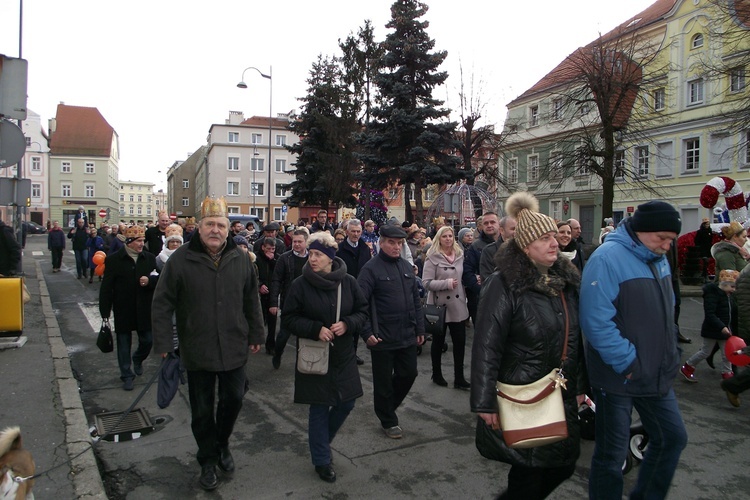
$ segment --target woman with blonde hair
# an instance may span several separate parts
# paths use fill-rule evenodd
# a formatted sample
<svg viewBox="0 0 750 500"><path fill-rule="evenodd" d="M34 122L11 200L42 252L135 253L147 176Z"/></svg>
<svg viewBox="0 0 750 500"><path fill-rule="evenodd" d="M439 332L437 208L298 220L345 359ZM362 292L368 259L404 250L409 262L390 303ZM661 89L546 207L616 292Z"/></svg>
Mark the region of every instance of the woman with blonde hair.
<svg viewBox="0 0 750 500"><path fill-rule="evenodd" d="M433 243L427 252L423 272L423 284L428 291L427 304L432 303L446 307L445 326L450 332L453 344L454 370L454 388L468 390L471 385L464 379L464 358L466 338L466 330L465 321L469 316L464 289L461 283L464 254L462 247L455 239L453 228L449 226L443 226L438 229ZM441 335L433 335L433 340L431 345L432 377L433 382L441 387L449 385L442 375L441 357L445 336L445 329Z"/></svg>

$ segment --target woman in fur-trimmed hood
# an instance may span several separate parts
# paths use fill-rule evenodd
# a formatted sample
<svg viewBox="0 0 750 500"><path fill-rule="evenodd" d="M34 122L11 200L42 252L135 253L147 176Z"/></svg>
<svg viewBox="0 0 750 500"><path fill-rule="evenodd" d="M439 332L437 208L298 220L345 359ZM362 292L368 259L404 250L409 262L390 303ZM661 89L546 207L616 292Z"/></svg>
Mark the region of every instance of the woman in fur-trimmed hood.
<svg viewBox="0 0 750 500"><path fill-rule="evenodd" d="M534 195L520 191L506 201L506 212L518 221L515 236L501 245L496 255L496 270L482 287L472 352L471 409L478 414L476 444L481 454L488 458L511 464L507 489L499 498L543 499L573 473L580 452L576 394L584 392L585 384L576 385L581 364L580 331L578 316L578 292L580 281L578 270L566 259L559 258L558 243L554 236L558 229L554 220L538 211L538 203ZM563 396L569 438L552 444L526 449L514 449L506 445L499 425L496 382L518 385L533 383L562 365L567 384Z"/></svg>

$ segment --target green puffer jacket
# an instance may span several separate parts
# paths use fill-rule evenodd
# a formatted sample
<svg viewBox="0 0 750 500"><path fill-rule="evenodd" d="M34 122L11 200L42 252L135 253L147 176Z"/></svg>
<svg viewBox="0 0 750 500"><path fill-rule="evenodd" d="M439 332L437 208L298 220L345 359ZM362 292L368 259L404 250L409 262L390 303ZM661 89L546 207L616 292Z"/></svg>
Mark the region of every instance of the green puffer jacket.
<svg viewBox="0 0 750 500"><path fill-rule="evenodd" d="M739 247L727 241L720 241L711 247L711 253L716 262L715 269L715 273L718 277L720 270L731 270L742 271L747 264L747 262L740 253Z"/></svg>

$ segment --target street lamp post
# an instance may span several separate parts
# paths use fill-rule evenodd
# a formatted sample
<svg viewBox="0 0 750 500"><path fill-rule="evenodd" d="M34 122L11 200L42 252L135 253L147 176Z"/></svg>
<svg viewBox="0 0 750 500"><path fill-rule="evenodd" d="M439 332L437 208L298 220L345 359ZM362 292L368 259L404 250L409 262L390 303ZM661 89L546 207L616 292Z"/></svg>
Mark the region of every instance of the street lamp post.
<svg viewBox="0 0 750 500"><path fill-rule="evenodd" d="M271 173L272 137L272 89L273 85L272 74L272 65L269 68L269 74L265 74L255 67L247 67L242 74L241 80L237 85L238 88L246 89L248 85L244 82L245 72L251 69L257 71L260 76L269 80L269 118L268 141L268 162L267 167L268 177L267 175L268 183L266 187L267 193L267 205L266 209L267 213L267 217L266 222L270 222L272 214L271 211Z"/></svg>

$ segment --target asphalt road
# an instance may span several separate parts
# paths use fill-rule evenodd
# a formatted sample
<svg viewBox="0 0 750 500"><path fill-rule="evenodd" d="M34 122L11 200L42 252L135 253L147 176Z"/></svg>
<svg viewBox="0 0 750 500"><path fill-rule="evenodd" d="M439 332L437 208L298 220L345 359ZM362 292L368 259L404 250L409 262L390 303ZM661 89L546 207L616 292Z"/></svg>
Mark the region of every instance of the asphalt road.
<svg viewBox="0 0 750 500"><path fill-rule="evenodd" d="M154 432L134 440L119 442L100 441L94 448L110 499L232 498L494 498L503 488L509 466L483 459L474 448L475 418L468 409L468 393L431 384L429 355L426 351L419 359L419 377L399 413L405 438L395 441L384 437L372 409L372 382L369 353L363 352L366 363L360 370L365 393L333 443L337 483L323 483L312 470L307 443L307 407L293 404L293 352L287 350L280 370L273 370L267 354L252 355L246 370L251 384L230 445L238 468L232 478L221 478L219 488L213 493L203 493L197 486L198 467L194 457L196 449L190 428L187 388L183 386L171 405L162 411L156 404L155 387L151 387L139 404L158 423ZM720 374L701 363L695 373L700 382L692 385L678 379L675 387L690 439L675 477L670 497L687 499L746 498L750 489L748 449L750 442L750 395L740 409L731 408L719 386ZM90 425L97 413L126 410L157 369L157 359L149 358L133 392L122 391L114 354L103 354L94 346L99 284L76 279L72 254L64 255L63 272L52 274L44 236L30 238L26 250L27 258L40 259L52 302L80 389L81 398ZM684 360L699 348L703 300L689 296L682 301L681 332L695 341L685 346ZM555 491L554 498L585 498L593 442L584 441L575 476ZM444 373L453 373L450 351L443 356ZM638 471L637 465L626 477L626 487L632 485Z"/></svg>

